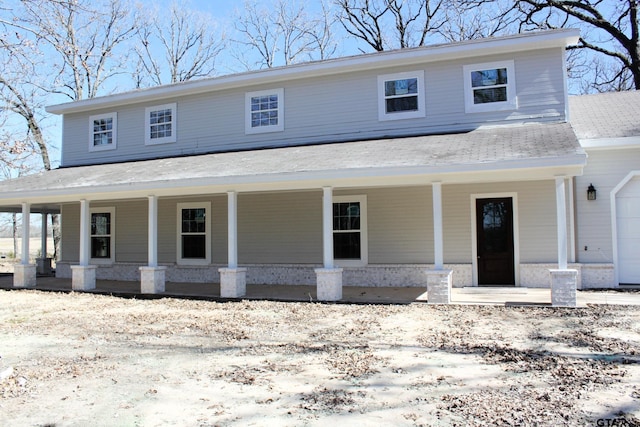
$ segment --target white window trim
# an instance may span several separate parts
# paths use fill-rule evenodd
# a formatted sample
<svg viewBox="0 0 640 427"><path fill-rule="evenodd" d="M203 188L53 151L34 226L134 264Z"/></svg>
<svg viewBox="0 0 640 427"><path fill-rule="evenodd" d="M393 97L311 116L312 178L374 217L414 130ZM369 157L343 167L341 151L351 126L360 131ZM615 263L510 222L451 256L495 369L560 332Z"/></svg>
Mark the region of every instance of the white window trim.
<svg viewBox="0 0 640 427"><path fill-rule="evenodd" d="M425 99L424 70L419 70L417 71L405 72L382 75L378 76L378 117L380 121L405 119L422 118L426 116ZM418 110L414 111L398 112L386 113L385 81L409 79L412 78L416 78L418 86L416 94L418 98Z"/></svg>
<svg viewBox="0 0 640 427"><path fill-rule="evenodd" d="M97 115L89 116L89 151L93 152L111 150L117 149L117 112L108 113ZM104 145L94 146L94 120L106 119L107 118L112 118L112 144Z"/></svg>
<svg viewBox="0 0 640 427"><path fill-rule="evenodd" d="M514 110L518 108L516 89L515 67L513 59L512 60L501 61L467 65L463 66L464 81L465 113L476 113L497 111ZM479 104L474 104L473 87L472 89L471 72L476 71L505 68L507 68L507 101Z"/></svg>
<svg viewBox="0 0 640 427"><path fill-rule="evenodd" d="M284 88L276 88L278 89L264 90L245 93L245 134L254 134L272 132L284 131ZM277 110L278 116L278 124L266 126L252 127L251 112L251 98L260 96L271 95L275 94L278 98L278 106Z"/></svg>
<svg viewBox="0 0 640 427"><path fill-rule="evenodd" d="M335 259L335 253L334 256L334 262L337 267L362 267L368 265L368 242L367 209L367 195L354 195L352 196L334 196L332 202L333 203L360 202L360 218L361 258L358 260L353 260ZM336 232L332 228L332 234ZM333 223L333 217L332 219L332 225Z"/></svg>
<svg viewBox="0 0 640 427"><path fill-rule="evenodd" d="M177 203L177 227L176 231L177 243L176 247L177 249L176 257L178 265L207 265L211 263L211 202L192 202L188 203ZM196 209L199 208L205 208L205 249L206 251L204 259L182 258L182 209Z"/></svg>
<svg viewBox="0 0 640 427"><path fill-rule="evenodd" d="M115 247L116 217L115 215L116 211L116 207L98 207L90 209L90 218L93 214L102 213L109 213L111 216L110 250L111 258L91 258L90 261L93 264L111 264L115 263ZM90 229L90 237L89 235L90 243L93 236Z"/></svg>
<svg viewBox="0 0 640 427"><path fill-rule="evenodd" d="M177 103L170 103L168 104L158 105L145 108L145 145L154 145L170 143L175 143L177 139ZM171 136L167 137L152 139L150 132L151 127L150 118L150 113L154 111L163 110L166 109L171 109L172 113L171 130Z"/></svg>

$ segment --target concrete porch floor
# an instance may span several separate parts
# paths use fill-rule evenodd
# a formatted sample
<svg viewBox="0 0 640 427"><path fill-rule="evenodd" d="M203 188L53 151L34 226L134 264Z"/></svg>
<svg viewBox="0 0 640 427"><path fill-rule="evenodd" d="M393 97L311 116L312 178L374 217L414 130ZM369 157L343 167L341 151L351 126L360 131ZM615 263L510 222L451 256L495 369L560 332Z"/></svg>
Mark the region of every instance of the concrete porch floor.
<svg viewBox="0 0 640 427"><path fill-rule="evenodd" d="M515 305L551 306L550 289L510 287L468 287L466 288L452 288L452 304ZM220 298L220 285L211 283L180 283L166 282L165 292L160 294L140 294L140 283L131 281L96 280L96 289L88 292L92 293L141 298L163 298L167 297L200 299L222 301L227 299ZM427 288L411 287L354 287L344 286L343 297L339 303L404 304L419 302L427 303ZM247 294L239 299L254 300L301 301L316 301L316 286L292 285L247 285ZM626 288L622 290L577 291L578 306L584 307L588 304L615 304L640 305L640 288ZM71 279L63 279L51 277L37 277L36 289L43 291L72 292ZM0 275L0 289L13 290L13 276L10 274Z"/></svg>

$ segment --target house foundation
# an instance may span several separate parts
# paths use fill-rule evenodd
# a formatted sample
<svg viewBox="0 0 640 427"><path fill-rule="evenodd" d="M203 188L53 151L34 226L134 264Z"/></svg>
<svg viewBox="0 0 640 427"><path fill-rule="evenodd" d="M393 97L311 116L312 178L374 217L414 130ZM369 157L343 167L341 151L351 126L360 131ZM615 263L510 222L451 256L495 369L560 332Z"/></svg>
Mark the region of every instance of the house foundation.
<svg viewBox="0 0 640 427"><path fill-rule="evenodd" d="M139 268L141 281L141 293L146 294L156 294L165 292L165 280L166 266L156 267L144 266Z"/></svg>
<svg viewBox="0 0 640 427"><path fill-rule="evenodd" d="M18 264L14 266L14 277L13 286L17 288L36 288L36 265L30 264Z"/></svg>
<svg viewBox="0 0 640 427"><path fill-rule="evenodd" d="M561 269L550 269L551 281L551 298L552 306L565 307L577 307L577 283L578 271L571 269L559 270Z"/></svg>
<svg viewBox="0 0 640 427"><path fill-rule="evenodd" d="M220 292L222 298L238 298L244 296L246 293L246 268L219 268L220 280Z"/></svg>
<svg viewBox="0 0 640 427"><path fill-rule="evenodd" d="M426 274L427 276L427 299L429 304L451 304L451 294L453 270L427 270Z"/></svg>
<svg viewBox="0 0 640 427"><path fill-rule="evenodd" d="M92 290L96 288L96 272L97 266L86 266L74 265L71 266L72 274L72 290L83 291Z"/></svg>

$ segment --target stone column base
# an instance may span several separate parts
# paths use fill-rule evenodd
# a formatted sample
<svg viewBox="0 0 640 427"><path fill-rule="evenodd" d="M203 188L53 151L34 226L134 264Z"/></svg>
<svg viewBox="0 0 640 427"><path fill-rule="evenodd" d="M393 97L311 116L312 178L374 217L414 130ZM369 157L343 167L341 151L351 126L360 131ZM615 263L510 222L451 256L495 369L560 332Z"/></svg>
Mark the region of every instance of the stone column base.
<svg viewBox="0 0 640 427"><path fill-rule="evenodd" d="M165 272L167 268L163 266L149 267L151 266L142 266L139 267L141 279L141 293L146 294L156 294L165 292Z"/></svg>
<svg viewBox="0 0 640 427"><path fill-rule="evenodd" d="M343 268L332 268L330 269L322 268L315 269L317 281L317 299L321 301L337 301L342 299L342 278Z"/></svg>
<svg viewBox="0 0 640 427"><path fill-rule="evenodd" d="M77 291L83 291L92 290L96 288L96 272L97 266L86 266L75 265L71 266L72 274L72 290Z"/></svg>
<svg viewBox="0 0 640 427"><path fill-rule="evenodd" d="M220 278L220 293L222 298L238 298L246 295L246 268L219 268Z"/></svg>
<svg viewBox="0 0 640 427"><path fill-rule="evenodd" d="M16 288L36 288L36 264L17 264L14 266L13 285Z"/></svg>
<svg viewBox="0 0 640 427"><path fill-rule="evenodd" d="M427 278L427 300L429 304L451 304L451 299L452 277L453 271L451 270L426 270Z"/></svg>
<svg viewBox="0 0 640 427"><path fill-rule="evenodd" d="M52 269L51 265L52 263L52 259L50 258L37 258L36 261L37 270L37 274L46 275L51 275L52 273Z"/></svg>
<svg viewBox="0 0 640 427"><path fill-rule="evenodd" d="M578 271L573 269L560 270L558 269L550 269L551 281L551 300L552 306L565 307L577 307L577 283Z"/></svg>

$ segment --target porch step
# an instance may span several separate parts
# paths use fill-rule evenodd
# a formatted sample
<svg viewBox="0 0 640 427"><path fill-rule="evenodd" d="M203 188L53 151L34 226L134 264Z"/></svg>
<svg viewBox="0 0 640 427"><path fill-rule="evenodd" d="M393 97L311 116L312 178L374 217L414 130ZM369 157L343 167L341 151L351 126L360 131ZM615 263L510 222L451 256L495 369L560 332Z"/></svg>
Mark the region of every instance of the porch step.
<svg viewBox="0 0 640 427"><path fill-rule="evenodd" d="M529 292L529 288L520 287L492 286L487 286L477 287L468 287L458 288L458 292L462 294L486 294L490 295L501 294L526 294Z"/></svg>

